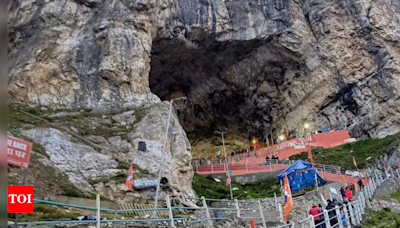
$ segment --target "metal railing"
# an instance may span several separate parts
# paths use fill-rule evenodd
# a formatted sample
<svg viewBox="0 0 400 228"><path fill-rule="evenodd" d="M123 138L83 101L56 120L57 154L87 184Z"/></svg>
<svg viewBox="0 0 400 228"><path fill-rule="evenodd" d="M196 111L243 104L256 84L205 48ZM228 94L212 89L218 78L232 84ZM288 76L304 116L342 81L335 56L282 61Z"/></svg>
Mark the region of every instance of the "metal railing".
<svg viewBox="0 0 400 228"><path fill-rule="evenodd" d="M102 223L138 223L161 222L167 222L170 227L175 227L175 221L186 221L192 223L199 223L206 222L212 225L212 221L219 220L229 220L232 216L243 219L259 219L266 228L266 223L261 202L258 200L249 201L227 200L199 198L186 198L190 200L202 205L198 207L172 207L170 199L167 194L166 201L167 207L163 208L135 209L122 210L106 209L100 207L100 196L96 196L96 207L89 207L62 203L37 199L33 199L34 203L41 203L74 208L97 211L96 221L77 221L73 220L69 221L47 221L25 222L18 223L18 225L44 225L67 224L96 224L97 228L100 228ZM381 185L384 180L382 173L378 172L370 172L368 175L370 181L364 188L360 190L357 199L346 204L340 205L336 205L334 209L324 210L319 215L323 215L324 220L320 221L315 226L314 217L318 217L318 215L310 216L300 221L296 224L292 223L283 225L275 228L294 227L304 227L332 228L336 227L343 228L349 228L358 226L361 222L367 206L370 207L368 199L372 197L376 189ZM118 213L153 211L159 211L161 210L168 211L168 218L146 218L118 220L101 220L99 212ZM174 210L199 210L205 213L203 217L194 219L189 221L189 218L176 218L172 215ZM206 202L226 202L233 207L210 207ZM239 206L239 202L254 203L257 209ZM281 223L283 219L282 206L278 204L275 199L275 208L279 210ZM393 177L400 178L400 172L398 168ZM217 216L215 212L223 212L230 216L229 218L222 213ZM250 215L250 211L256 214L257 215Z"/></svg>

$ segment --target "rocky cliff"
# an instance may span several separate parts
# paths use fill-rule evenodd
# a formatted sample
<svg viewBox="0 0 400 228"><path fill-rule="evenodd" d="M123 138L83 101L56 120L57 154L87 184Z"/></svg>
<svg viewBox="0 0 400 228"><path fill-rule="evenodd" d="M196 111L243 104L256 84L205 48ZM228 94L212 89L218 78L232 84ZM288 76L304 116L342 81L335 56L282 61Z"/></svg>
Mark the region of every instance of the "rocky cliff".
<svg viewBox="0 0 400 228"><path fill-rule="evenodd" d="M213 130L224 127L249 135L263 135L268 128L278 132L283 127L291 131L300 127L304 121L310 121L314 129L330 126L344 125L349 128L353 137L380 137L400 131L400 3L395 0L145 0L78 0L74 1L25 0L9 2L9 102L54 109L67 109L70 116L82 109L90 109L94 113L106 113L105 120L101 115L84 120L76 132L85 135L105 147L121 150L118 154L126 162L139 155L140 159L133 159L133 163L153 173L156 169L166 116L166 108L154 108L139 122L136 115L124 113L147 107L159 107L161 100L187 95L188 102L178 104L180 121L187 132L199 129ZM66 173L70 181L89 192L95 190L106 192L105 187L110 186L99 180L117 175L118 165L108 150L95 150L94 146L71 141L69 135L63 131L29 125L17 129L18 133L42 145L54 166ZM182 189L190 192L191 173L189 144L178 120L174 119L169 143L168 176ZM143 139L147 141L152 154L137 154L137 142ZM103 162L86 166L93 156L98 157ZM108 131L108 127L125 132L118 138L117 133ZM110 122L110 112L121 113ZM90 171L105 169L96 176ZM63 122L64 127L71 127L69 123Z"/></svg>
<svg viewBox="0 0 400 228"><path fill-rule="evenodd" d="M63 1L32 0L10 5L9 22L9 81L10 99L15 102L64 108L89 108L99 111L118 110L150 103L184 94L190 99L181 110L180 117L186 130L191 131L199 127L219 128L223 126L254 134L260 134L267 129L281 130L282 125L289 130L297 129L304 121L310 121L315 129L325 126L347 126L354 137L379 137L396 132L400 129L399 77L400 67L400 4L395 0L225 0L183 0L141 1L112 0L102 1L93 0Z"/></svg>
<svg viewBox="0 0 400 228"><path fill-rule="evenodd" d="M33 152L27 183L35 185L35 196L64 195L78 197L88 197L92 194L98 193L109 199L122 202L146 202L154 198L155 188L130 191L125 184L130 162L134 167L134 180L156 179L163 155L162 150L164 139L169 105L162 103L116 114L96 114L83 110L75 112L29 109L11 106L8 112L9 120L9 134L25 139L34 143ZM168 134L168 138L165 155L164 171L162 176L169 180L170 187L164 188L161 194L161 200L166 192L174 196L193 195L192 185L193 171L191 163L191 148L185 132L181 126L175 113L173 113ZM21 169L9 167L9 181L13 184L19 183L21 178ZM145 143L147 148L139 150L138 146L139 142ZM35 119L33 115L42 119Z"/></svg>

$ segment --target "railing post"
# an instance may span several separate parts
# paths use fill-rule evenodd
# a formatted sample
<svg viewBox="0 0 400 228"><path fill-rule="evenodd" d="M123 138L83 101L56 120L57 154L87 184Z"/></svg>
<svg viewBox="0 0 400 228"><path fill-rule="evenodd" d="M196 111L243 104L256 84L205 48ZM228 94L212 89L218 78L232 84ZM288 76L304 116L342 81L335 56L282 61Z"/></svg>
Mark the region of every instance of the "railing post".
<svg viewBox="0 0 400 228"><path fill-rule="evenodd" d="M226 172L226 165L227 164L223 163L224 167L224 172Z"/></svg>
<svg viewBox="0 0 400 228"><path fill-rule="evenodd" d="M235 207L236 207L237 217L240 218L241 217L240 213L241 215L240 211L239 204L237 199L234 199Z"/></svg>
<svg viewBox="0 0 400 228"><path fill-rule="evenodd" d="M326 169L324 163L323 166L323 172L326 172Z"/></svg>
<svg viewBox="0 0 400 228"><path fill-rule="evenodd" d="M343 222L341 216L340 209L337 205L335 208L336 216L337 214L337 219L339 226L339 228L343 228L344 226L343 227Z"/></svg>
<svg viewBox="0 0 400 228"><path fill-rule="evenodd" d="M280 221L282 224L284 221L282 210L282 208L279 202L278 206Z"/></svg>
<svg viewBox="0 0 400 228"><path fill-rule="evenodd" d="M97 222L96 224L96 228L100 228L101 227L100 220L100 196L98 193L96 196L96 218Z"/></svg>
<svg viewBox="0 0 400 228"><path fill-rule="evenodd" d="M327 210L324 210L324 216L326 228L331 228L330 219L329 215Z"/></svg>
<svg viewBox="0 0 400 228"><path fill-rule="evenodd" d="M246 158L246 173L248 173L248 158Z"/></svg>
<svg viewBox="0 0 400 228"><path fill-rule="evenodd" d="M350 220L353 225L356 225L356 221L354 220L356 220L352 206L353 206L352 203L348 203L349 207L348 208L350 212Z"/></svg>
<svg viewBox="0 0 400 228"><path fill-rule="evenodd" d="M196 168L196 173L198 173L198 162L196 160L195 164Z"/></svg>
<svg viewBox="0 0 400 228"><path fill-rule="evenodd" d="M346 203L343 207L343 209L345 217L345 221L347 228L351 228L349 213L348 209L347 211L347 206Z"/></svg>
<svg viewBox="0 0 400 228"><path fill-rule="evenodd" d="M270 171L272 171L272 164L271 160L269 161L270 165Z"/></svg>
<svg viewBox="0 0 400 228"><path fill-rule="evenodd" d="M262 208L261 202L259 199L258 201L260 213L260 216L262 220L263 226L265 228L267 228L265 219L264 214Z"/></svg>
<svg viewBox="0 0 400 228"><path fill-rule="evenodd" d="M277 211L278 209L278 204L276 194L276 192L274 192L274 197L275 207Z"/></svg>
<svg viewBox="0 0 400 228"><path fill-rule="evenodd" d="M211 219L209 211L207 205L204 195L203 197L202 195L201 200L202 198L203 207L205 208L206 212L206 216L208 220L209 225L212 226L212 221L209 219Z"/></svg>
<svg viewBox="0 0 400 228"><path fill-rule="evenodd" d="M308 226L314 228L315 226L314 217L310 215L309 216L309 225L311 226Z"/></svg>
<svg viewBox="0 0 400 228"><path fill-rule="evenodd" d="M214 173L213 164L213 162L211 163L212 173Z"/></svg>
<svg viewBox="0 0 400 228"><path fill-rule="evenodd" d="M169 194L166 195L166 200L168 211L170 221L170 225L171 227L175 227L174 222L173 214L172 211L170 199Z"/></svg>
<svg viewBox="0 0 400 228"><path fill-rule="evenodd" d="M356 201L355 200L353 204L354 206L354 211L353 209L354 218L355 222L354 225L358 225L359 223L359 216L358 218L359 213L358 206L358 202Z"/></svg>

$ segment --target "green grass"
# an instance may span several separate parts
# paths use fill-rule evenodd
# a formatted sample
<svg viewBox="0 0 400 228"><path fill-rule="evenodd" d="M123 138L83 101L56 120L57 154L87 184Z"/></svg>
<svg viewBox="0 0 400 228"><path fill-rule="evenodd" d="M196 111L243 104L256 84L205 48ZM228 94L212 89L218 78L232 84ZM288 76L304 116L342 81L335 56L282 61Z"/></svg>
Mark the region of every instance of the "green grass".
<svg viewBox="0 0 400 228"><path fill-rule="evenodd" d="M396 199L400 202L400 190L397 191L393 193L392 192L391 198Z"/></svg>
<svg viewBox="0 0 400 228"><path fill-rule="evenodd" d="M36 221L43 221L59 219L70 219L75 218L81 216L80 214L71 212L67 212L59 210L54 206L43 204L35 203L34 206L34 213L25 213L19 214L19 221L21 222ZM14 213L10 213L9 215L8 213L8 219L11 220L15 219L15 215Z"/></svg>
<svg viewBox="0 0 400 228"><path fill-rule="evenodd" d="M369 139L357 141L352 143L346 144L332 148L325 149L320 147L316 148L312 148L312 151L314 162L318 163L334 165L345 167L349 169L355 168L353 161L353 155L355 158L359 169L360 168L364 168L371 164L381 155L389 152L397 147L400 143L400 131L399 133L392 135L386 137L381 139ZM299 159L305 160L309 157L306 152L290 157L290 159L296 160Z"/></svg>
<svg viewBox="0 0 400 228"><path fill-rule="evenodd" d="M254 185L240 185L242 184L232 182L232 186L234 189L236 187L240 189L233 192L234 198L241 199L249 199L260 198L273 197L275 191L279 196L280 192L280 185L278 179L269 179ZM192 185L194 190L196 191L197 195L207 197L205 198L220 199L226 199L230 198L229 188L222 179L220 184L212 179L213 178L203 176L195 173L194 176Z"/></svg>
<svg viewBox="0 0 400 228"><path fill-rule="evenodd" d="M398 213L390 212L392 211L388 208L383 208L385 209L376 212L370 213L368 214L366 222L360 227L367 228L400 228L400 214Z"/></svg>

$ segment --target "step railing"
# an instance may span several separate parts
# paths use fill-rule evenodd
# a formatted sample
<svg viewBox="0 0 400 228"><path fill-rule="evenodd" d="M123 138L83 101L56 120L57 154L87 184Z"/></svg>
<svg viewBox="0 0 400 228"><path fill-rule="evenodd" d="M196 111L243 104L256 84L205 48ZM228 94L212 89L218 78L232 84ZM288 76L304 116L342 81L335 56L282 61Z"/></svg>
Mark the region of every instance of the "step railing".
<svg viewBox="0 0 400 228"><path fill-rule="evenodd" d="M172 207L169 195L166 196L166 201L167 207L161 208L137 209L120 210L110 209L105 209L100 207L100 195L96 196L96 207L89 207L78 205L67 204L39 199L33 199L34 203L40 203L89 210L94 210L97 212L96 221L76 221L72 220L62 221L47 221L25 222L18 223L18 225L24 226L31 225L45 225L68 224L96 224L96 228L100 228L102 223L139 223L162 222L168 223L170 227L175 227L176 221L188 221L191 223L199 223L206 222L212 225L212 221L224 220L228 220L232 217L220 216L215 216L215 211L219 211L241 219L260 219L264 227L266 223L263 211L268 209L263 209L260 200L247 201L247 204L251 202L258 204L257 209L239 207L239 200L206 199L205 197L197 198L187 198L187 200L193 200L202 206L195 207ZM324 225L328 228L338 227L341 228L347 228L356 227L360 225L369 203L368 199L372 198L377 188L381 185L384 180L382 173L378 172L368 172L369 182L364 188L360 190L357 199L346 204L338 205L331 209L323 211L320 215L324 214L324 220L317 223L317 225ZM101 220L100 216L100 212L117 213L151 211L161 211L164 210L168 211L168 218L148 218L112 220ZM176 218L172 215L174 210L198 210L206 212L204 218L197 218L191 221L187 218ZM296 224L292 222L276 228L291 227L317 227L314 222L314 217L319 215L314 216L309 216L300 221ZM233 207L210 207L209 202L227 202ZM255 216L250 216L246 215L246 211L251 211L259 214ZM398 169L392 178L400 178L400 171ZM278 208L282 215L281 207L280 205Z"/></svg>

